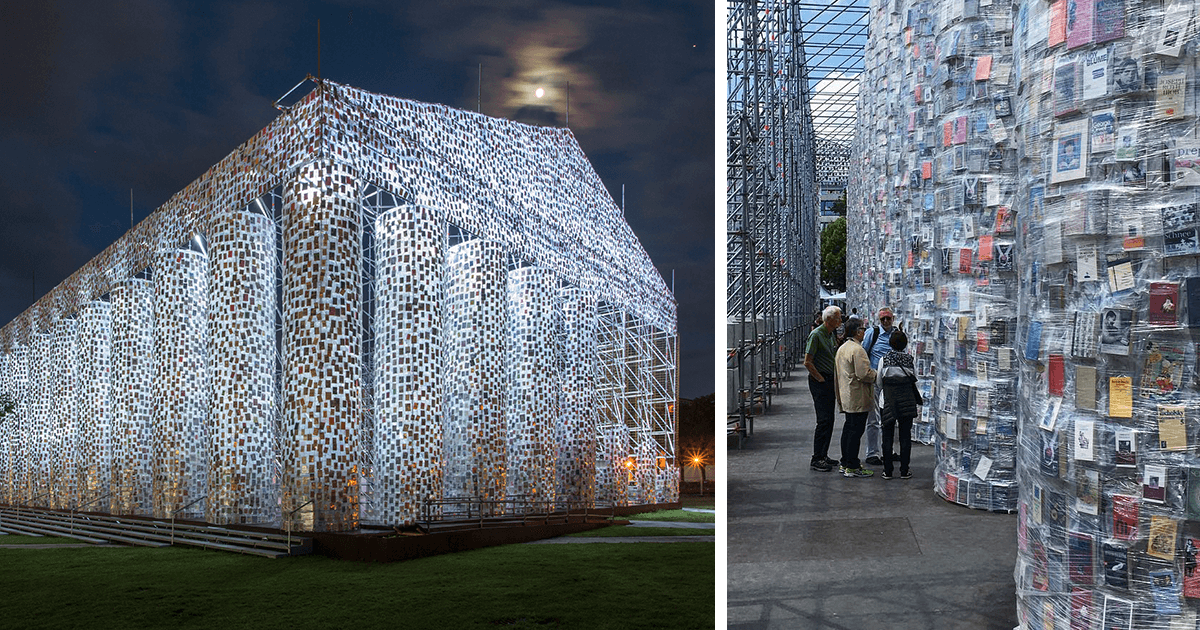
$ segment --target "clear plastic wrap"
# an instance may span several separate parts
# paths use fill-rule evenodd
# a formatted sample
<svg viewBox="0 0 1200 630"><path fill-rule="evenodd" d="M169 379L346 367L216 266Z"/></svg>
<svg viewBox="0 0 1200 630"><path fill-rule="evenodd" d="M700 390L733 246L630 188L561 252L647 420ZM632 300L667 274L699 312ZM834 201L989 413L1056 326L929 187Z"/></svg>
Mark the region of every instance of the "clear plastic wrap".
<svg viewBox="0 0 1200 630"><path fill-rule="evenodd" d="M1200 461L1195 460L1197 393L1193 327L1200 325L1200 242L1197 238L1198 142L1195 138L1195 3L1130 0L1041 0L1020 3L1014 22L1019 97L1013 101L1019 152L1018 244L1021 425L1017 466L1021 492L1016 571L1019 618L1024 628L1195 628L1200 585L1195 552L1200 543Z"/></svg>
<svg viewBox="0 0 1200 630"><path fill-rule="evenodd" d="M1014 262L1015 223L1012 208L1016 186L1016 154L1012 144L1012 13L1008 4L980 2L874 2L864 84L878 88L860 92L860 121L853 159L858 163L850 190L849 255L850 264L851 304L868 304L866 312L875 312L883 298L898 311L899 321L909 333L926 404L913 438L933 442L936 450L935 490L945 499L979 509L1009 511L1016 508L1016 278Z"/></svg>

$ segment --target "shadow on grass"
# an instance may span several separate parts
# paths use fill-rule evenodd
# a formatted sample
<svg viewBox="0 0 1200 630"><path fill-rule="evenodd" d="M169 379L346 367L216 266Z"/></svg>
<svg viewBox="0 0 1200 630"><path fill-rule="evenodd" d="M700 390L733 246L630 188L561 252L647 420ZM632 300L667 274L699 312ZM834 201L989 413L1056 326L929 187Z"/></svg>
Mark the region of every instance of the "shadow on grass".
<svg viewBox="0 0 1200 630"><path fill-rule="evenodd" d="M316 556L276 560L186 548L0 550L0 617L7 627L22 628L349 628L708 628L714 626L715 545L711 543L663 544L617 545L513 545L390 564L342 562Z"/></svg>

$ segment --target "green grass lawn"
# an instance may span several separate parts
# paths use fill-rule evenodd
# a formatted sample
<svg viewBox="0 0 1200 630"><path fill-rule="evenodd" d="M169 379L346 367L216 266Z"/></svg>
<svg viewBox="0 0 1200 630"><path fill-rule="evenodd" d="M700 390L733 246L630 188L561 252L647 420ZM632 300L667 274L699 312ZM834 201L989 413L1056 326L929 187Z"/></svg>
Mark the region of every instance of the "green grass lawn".
<svg viewBox="0 0 1200 630"><path fill-rule="evenodd" d="M5 535L0 537L0 545L21 544L88 544L83 541L70 538L45 536L40 537L21 535Z"/></svg>
<svg viewBox="0 0 1200 630"><path fill-rule="evenodd" d="M625 537L648 536L714 536L714 530L676 527L635 527L623 525L616 525L608 527L567 535L573 537Z"/></svg>
<svg viewBox="0 0 1200 630"><path fill-rule="evenodd" d="M277 560L187 548L0 549L0 619L11 628L254 628L321 629L419 628L714 628L715 547L713 543L655 544L635 543L615 545L510 545L391 564L349 563L316 556Z"/></svg>
<svg viewBox="0 0 1200 630"><path fill-rule="evenodd" d="M714 513L686 511L682 510L663 510L652 512L619 517L619 520L662 521L689 522L704 523L715 523L716 517Z"/></svg>

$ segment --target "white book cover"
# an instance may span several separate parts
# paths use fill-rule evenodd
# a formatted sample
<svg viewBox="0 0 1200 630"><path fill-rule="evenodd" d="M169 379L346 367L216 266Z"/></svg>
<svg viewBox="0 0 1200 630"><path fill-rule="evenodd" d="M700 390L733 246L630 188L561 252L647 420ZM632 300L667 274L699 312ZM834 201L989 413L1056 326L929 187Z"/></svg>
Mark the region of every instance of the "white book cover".
<svg viewBox="0 0 1200 630"><path fill-rule="evenodd" d="M1094 423L1092 420L1080 418L1075 421L1074 458L1078 461L1094 461Z"/></svg>
<svg viewBox="0 0 1200 630"><path fill-rule="evenodd" d="M1102 47L1086 52L1083 57L1082 98L1086 100L1102 98L1108 94L1110 47Z"/></svg>
<svg viewBox="0 0 1200 630"><path fill-rule="evenodd" d="M1158 78L1154 114L1155 119L1171 119L1180 118L1185 115L1185 111L1187 80L1187 74L1184 69L1176 72L1160 74Z"/></svg>
<svg viewBox="0 0 1200 630"><path fill-rule="evenodd" d="M1096 281L1100 280L1099 275L1098 261L1099 261L1097 249L1093 246L1084 247L1080 246L1077 251L1077 281Z"/></svg>
<svg viewBox="0 0 1200 630"><path fill-rule="evenodd" d="M1191 187L1200 186L1200 141L1192 139L1180 139L1176 142L1171 154L1172 183L1174 187Z"/></svg>
<svg viewBox="0 0 1200 630"><path fill-rule="evenodd" d="M1086 127L1088 122L1085 118L1066 123L1060 123L1055 126L1054 147L1054 155L1051 174L1051 183L1057 183L1076 180L1086 176L1087 154L1086 139Z"/></svg>

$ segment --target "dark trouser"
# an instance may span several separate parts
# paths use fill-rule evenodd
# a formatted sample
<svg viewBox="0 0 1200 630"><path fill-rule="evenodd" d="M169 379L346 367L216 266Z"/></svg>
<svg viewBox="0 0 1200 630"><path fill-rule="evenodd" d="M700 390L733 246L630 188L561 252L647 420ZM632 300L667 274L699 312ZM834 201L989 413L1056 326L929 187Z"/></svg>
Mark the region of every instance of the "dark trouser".
<svg viewBox="0 0 1200 630"><path fill-rule="evenodd" d="M864 432L868 412L860 412L858 413L846 413L841 436L841 457L840 464L847 469L856 469L860 467L861 463L858 456L861 439Z"/></svg>
<svg viewBox="0 0 1200 630"><path fill-rule="evenodd" d="M831 441L834 425L835 397L833 375L827 375L823 374L824 382L819 382L809 375L809 388L813 399L816 416L816 425L814 438L812 463L817 463L827 458L829 446Z"/></svg>
<svg viewBox="0 0 1200 630"><path fill-rule="evenodd" d="M899 425L899 444L900 474L903 475L909 472L909 467L911 448L911 432L914 418L902 418L898 420L884 420L882 424L882 435L885 472L890 476L893 470L892 451L893 436L897 422Z"/></svg>

